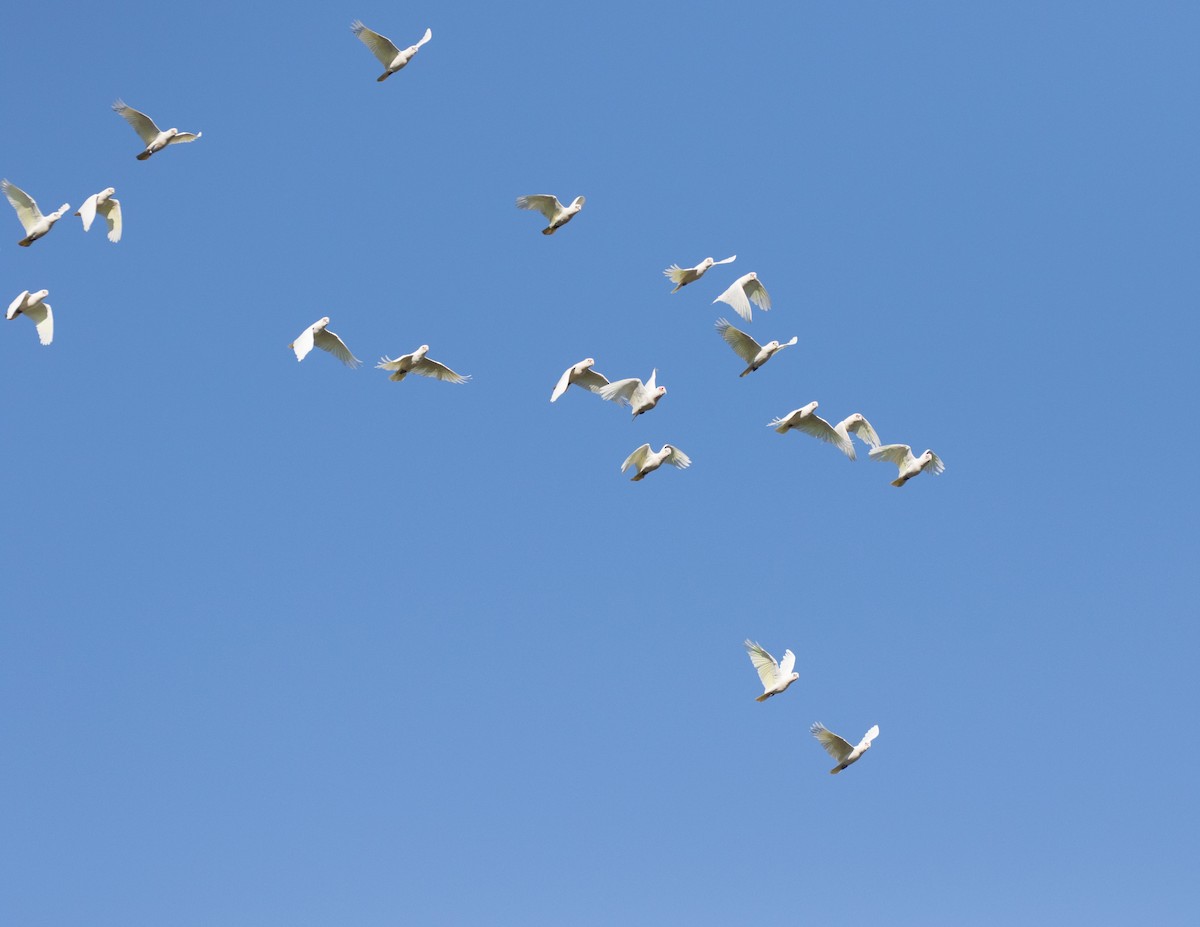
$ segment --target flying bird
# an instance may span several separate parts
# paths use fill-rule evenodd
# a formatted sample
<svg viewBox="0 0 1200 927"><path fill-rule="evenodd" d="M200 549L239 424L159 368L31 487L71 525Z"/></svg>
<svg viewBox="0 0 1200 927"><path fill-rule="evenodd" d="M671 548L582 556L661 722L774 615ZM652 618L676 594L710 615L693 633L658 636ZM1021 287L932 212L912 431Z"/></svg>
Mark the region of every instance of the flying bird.
<svg viewBox="0 0 1200 927"><path fill-rule="evenodd" d="M314 346L330 353L351 368L358 368L362 363L351 352L339 336L327 329L330 317L323 317L304 330L289 347L293 349L298 361L302 361L310 352Z"/></svg>
<svg viewBox="0 0 1200 927"><path fill-rule="evenodd" d="M854 448L847 431L839 430L845 422L836 427L813 413L818 406L818 402L814 401L801 408L794 410L786 416L773 419L768 425L783 435L793 428L826 442L833 444L848 457L853 460L856 456Z"/></svg>
<svg viewBox="0 0 1200 927"><path fill-rule="evenodd" d="M559 228L567 223L582 209L585 203L585 197L581 195L576 197L568 207L564 207L555 196L541 194L520 196L516 200L516 206L521 209L538 211L543 214L550 224L541 232L545 235L551 235Z"/></svg>
<svg viewBox="0 0 1200 927"><path fill-rule="evenodd" d="M120 241L122 232L122 215L120 201L114 197L115 188L109 187L104 190L87 198L75 215L81 217L84 231L89 231L97 212L105 218L108 228L108 239L115 243Z"/></svg>
<svg viewBox="0 0 1200 927"><path fill-rule="evenodd" d="M575 385L595 393L599 393L600 389L609 384L608 378L591 369L596 361L590 357L570 367L562 374L555 387L550 398L551 404L560 398L570 385Z"/></svg>
<svg viewBox="0 0 1200 927"><path fill-rule="evenodd" d="M386 68L385 72L377 78L377 82L381 82L407 65L423 45L430 41L432 34L428 27L422 38L417 43L402 50L388 39L366 27L361 21L354 20L350 27L355 36L365 45Z"/></svg>
<svg viewBox="0 0 1200 927"><path fill-rule="evenodd" d="M800 675L794 671L795 655L790 649L785 650L782 661L778 661L757 643L746 639L744 645L764 687L764 693L755 699L760 702L785 691Z"/></svg>
<svg viewBox="0 0 1200 927"><path fill-rule="evenodd" d="M6 316L7 320L14 320L18 315L26 314L35 324L41 345L50 345L53 339L53 317L51 306L43 301L48 294L48 290L43 289L35 292L24 291L9 305Z"/></svg>
<svg viewBox="0 0 1200 927"><path fill-rule="evenodd" d="M426 357L430 346L422 344L415 352L392 359L384 356L375 368L392 371L389 380L400 382L410 373L458 384L466 383L471 377L458 374L442 364Z"/></svg>
<svg viewBox="0 0 1200 927"><path fill-rule="evenodd" d="M726 319L722 318L715 323L716 329L721 336L733 349L736 354L750 365L738 376L743 377L759 368L775 354L784 348L795 345L798 341L798 337L793 337L790 341L782 343L774 339L765 345L760 345L749 335L735 328Z"/></svg>
<svg viewBox="0 0 1200 927"><path fill-rule="evenodd" d="M34 241L43 237L70 207L65 203L56 211L47 216L43 216L38 207L36 201L20 188L5 179L0 181L0 187L14 209L26 233L26 237L17 243L26 248Z"/></svg>
<svg viewBox="0 0 1200 927"><path fill-rule="evenodd" d="M820 722L816 722L810 728L811 732L824 748L839 764L829 771L832 775L838 773L857 761L871 746L872 741L879 735L879 728L876 724L868 731L857 745L853 746L841 737L829 731Z"/></svg>
<svg viewBox="0 0 1200 927"><path fill-rule="evenodd" d="M716 262L712 257L708 257L692 268L682 268L678 265L674 264L664 270L663 274L676 284L671 293L675 293L683 287L700 279L708 269L715 265L731 263L736 260L736 255Z"/></svg>
<svg viewBox="0 0 1200 927"><path fill-rule="evenodd" d="M684 452L669 444L665 444L658 452L654 452L648 443L640 446L629 455L621 466L622 474L632 467L637 471L630 481L640 481L649 473L659 468L662 464L667 463L672 465L679 469L685 469L690 466L691 460Z"/></svg>
<svg viewBox="0 0 1200 927"><path fill-rule="evenodd" d="M751 302L764 311L771 309L771 303L768 293L757 277L756 273L752 272L738 279L723 293L715 299L714 303L720 301L727 302L746 322L752 322Z"/></svg>
<svg viewBox="0 0 1200 927"><path fill-rule="evenodd" d="M125 104L122 100L118 99L112 105L112 109L125 119L135 130L146 146L145 150L136 156L137 160L146 160L155 153L172 144L193 142L201 137L202 133L181 132L176 128L160 131L154 121L144 114Z"/></svg>
<svg viewBox="0 0 1200 927"><path fill-rule="evenodd" d="M639 415L655 407L659 400L667 391L665 387L656 386L656 367L645 385L639 378L629 378L616 381L599 388L598 393L602 399L633 407L633 420Z"/></svg>
<svg viewBox="0 0 1200 927"><path fill-rule="evenodd" d="M932 450L927 449L919 457L915 457L910 446L902 444L892 444L873 448L868 455L873 459L887 461L897 465L899 469L899 477L890 484L897 487L903 486L910 479L927 470L934 475L940 475L945 469L943 462Z"/></svg>

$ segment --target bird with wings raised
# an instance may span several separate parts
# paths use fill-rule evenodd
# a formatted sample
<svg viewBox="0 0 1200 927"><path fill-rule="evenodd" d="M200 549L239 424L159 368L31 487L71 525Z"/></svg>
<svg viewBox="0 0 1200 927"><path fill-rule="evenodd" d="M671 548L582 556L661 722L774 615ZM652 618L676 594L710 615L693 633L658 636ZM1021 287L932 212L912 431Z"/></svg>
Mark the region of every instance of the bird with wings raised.
<svg viewBox="0 0 1200 927"><path fill-rule="evenodd" d="M739 278L724 292L713 301L715 303L719 301L727 303L747 322L752 322L751 302L765 312L771 308L771 300L765 288L758 279L756 273L752 272Z"/></svg>
<svg viewBox="0 0 1200 927"><path fill-rule="evenodd" d="M632 467L636 472L630 481L641 481L648 474L656 470L665 463L680 469L685 469L691 465L691 460L684 452L672 445L666 444L656 453L648 443L642 445L636 449L626 458L621 467L622 474Z"/></svg>
<svg viewBox="0 0 1200 927"><path fill-rule="evenodd" d="M587 198L578 195L569 206L564 207L554 195L537 194L520 196L516 200L516 206L521 209L540 212L549 222L548 227L542 230L542 234L550 235L571 220L583 207Z"/></svg>
<svg viewBox="0 0 1200 927"><path fill-rule="evenodd" d="M790 649L785 650L782 661L776 661L774 657L757 643L746 639L744 644L753 665L758 674L764 688L764 693L755 699L760 702L785 691L800 675L794 671L795 655Z"/></svg>
<svg viewBox="0 0 1200 927"><path fill-rule="evenodd" d="M20 188L5 179L0 181L0 188L14 209L27 235L17 243L23 247L28 247L32 242L45 236L62 215L71 208L65 203L56 211L48 215L42 214L35 200Z"/></svg>
<svg viewBox="0 0 1200 927"><path fill-rule="evenodd" d="M181 132L174 127L164 131L159 129L152 119L143 113L134 109L119 99L112 104L112 108L132 126L147 147L136 156L136 160L146 160L156 153L169 145L193 142L201 137L202 133Z"/></svg>
<svg viewBox="0 0 1200 927"><path fill-rule="evenodd" d="M928 472L936 476L944 472L945 468L939 456L928 448L919 457L914 455L910 446L902 444L891 444L873 448L868 454L872 459L890 462L897 465L899 469L898 478L892 481L891 485L898 487L902 486L909 480L923 472Z"/></svg>
<svg viewBox="0 0 1200 927"><path fill-rule="evenodd" d="M460 375L443 364L427 357L429 346L423 344L413 353L400 356L394 359L384 356L375 368L392 372L388 380L397 382L402 381L409 373L457 384L464 384L470 379L470 375Z"/></svg>
<svg viewBox="0 0 1200 927"><path fill-rule="evenodd" d="M719 261L714 260L711 256L706 258L698 264L690 268L681 268L678 264L674 264L664 270L663 274L676 284L671 293L675 293L683 287L700 279L712 266L730 263L736 260L736 255Z"/></svg>
<svg viewBox="0 0 1200 927"><path fill-rule="evenodd" d="M598 392L602 399L633 407L633 419L655 407L660 399L667 391L665 387L656 385L656 367L648 381L644 383L638 378L628 378L616 381L600 388Z"/></svg>
<svg viewBox="0 0 1200 927"><path fill-rule="evenodd" d="M609 384L608 379L592 369L596 361L590 357L570 367L562 374L552 392L550 399L551 403L555 402L565 393L569 386L575 385L594 393L598 394L601 388Z"/></svg>
<svg viewBox="0 0 1200 927"><path fill-rule="evenodd" d="M6 319L13 320L19 315L24 314L34 322L41 345L50 345L53 339L53 315L50 305L43 301L50 291L43 289L36 292L24 291L11 303L7 310Z"/></svg>
<svg viewBox="0 0 1200 927"><path fill-rule="evenodd" d="M875 724L857 745L852 746L849 742L825 728L820 722L815 722L810 729L811 733L838 764L829 773L836 774L859 760L871 746L872 742L879 734L879 727Z"/></svg>
<svg viewBox="0 0 1200 927"><path fill-rule="evenodd" d="M115 191L114 187L109 187L104 190L87 198L75 215L81 218L84 231L89 231L97 213L105 218L108 229L108 239L115 243L120 241L122 232L122 217L120 201L114 197Z"/></svg>
<svg viewBox="0 0 1200 927"><path fill-rule="evenodd" d="M775 354L784 348L797 344L799 338L795 336L789 341L782 343L774 339L765 345L761 345L749 335L737 329L723 317L715 322L716 330L737 355L750 365L738 375L742 377L757 370Z"/></svg>
<svg viewBox="0 0 1200 927"><path fill-rule="evenodd" d="M424 44L430 41L432 34L431 29L427 28L423 36L417 43L402 50L387 38L366 27L361 21L354 20L350 27L355 36L368 48L386 69L384 73L377 78L377 82L382 82L408 64Z"/></svg>
<svg viewBox="0 0 1200 927"><path fill-rule="evenodd" d="M316 347L328 352L353 369L361 366L362 362L353 355L339 336L327 329L330 317L323 317L304 330L289 347L294 351L297 361L301 361Z"/></svg>

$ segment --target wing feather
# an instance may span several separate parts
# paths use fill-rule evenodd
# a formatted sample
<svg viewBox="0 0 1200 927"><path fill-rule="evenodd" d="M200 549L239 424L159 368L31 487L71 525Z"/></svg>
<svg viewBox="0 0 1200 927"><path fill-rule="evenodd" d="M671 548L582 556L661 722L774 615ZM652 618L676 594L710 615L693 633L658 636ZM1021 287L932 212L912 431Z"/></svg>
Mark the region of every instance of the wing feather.
<svg viewBox="0 0 1200 927"><path fill-rule="evenodd" d="M202 133L195 133L186 132L182 133L178 133L170 138L166 144L170 145L181 143L190 143L202 137Z"/></svg>
<svg viewBox="0 0 1200 927"><path fill-rule="evenodd" d="M853 752L854 747L841 737L829 731L819 722L815 722L809 730L820 743L830 756L840 763L844 761Z"/></svg>
<svg viewBox="0 0 1200 927"><path fill-rule="evenodd" d="M458 374L443 364L425 357L412 366L411 372L419 375L457 384L466 383L471 377Z"/></svg>
<svg viewBox="0 0 1200 927"><path fill-rule="evenodd" d="M777 687L780 681L780 667L771 654L758 644L747 639L744 643L751 661L754 666L765 689L769 690Z"/></svg>
<svg viewBox="0 0 1200 927"><path fill-rule="evenodd" d="M516 206L521 209L539 211L547 220L552 222L563 207L556 197L552 195L526 195L516 198Z"/></svg>
<svg viewBox="0 0 1200 927"><path fill-rule="evenodd" d="M354 368L361 366L362 362L354 356L339 336L325 328L313 333L313 341L315 346L332 354L349 367Z"/></svg>
<svg viewBox="0 0 1200 927"><path fill-rule="evenodd" d="M725 291L715 299L714 303L719 301L724 302L731 306L744 321L752 322L752 310L743 287L744 282L748 279L749 275L738 279Z"/></svg>
<svg viewBox="0 0 1200 927"><path fill-rule="evenodd" d="M41 221L43 217L38 208L35 200L20 188L6 180L0 180L0 187L16 212L20 222L27 233L31 232L34 226Z"/></svg>
<svg viewBox="0 0 1200 927"><path fill-rule="evenodd" d="M566 390L570 384L570 379L574 366L568 368L562 375L553 390L550 399L551 404L556 401Z"/></svg>
<svg viewBox="0 0 1200 927"><path fill-rule="evenodd" d="M53 339L53 332L54 326L51 306L47 303L39 301L24 311L35 323L41 345L50 345Z"/></svg>
<svg viewBox="0 0 1200 927"><path fill-rule="evenodd" d="M603 375L590 368L588 368L578 375L575 380L575 384L594 393L598 393L603 387L609 384L608 379Z"/></svg>
<svg viewBox="0 0 1200 927"><path fill-rule="evenodd" d="M738 356L747 363L752 363L762 348L751 336L735 328L726 319L722 318L715 323L716 329L724 340L730 345Z"/></svg>
<svg viewBox="0 0 1200 927"><path fill-rule="evenodd" d="M673 445L670 451L664 461L680 469L687 469L691 464L691 460L689 456Z"/></svg>
<svg viewBox="0 0 1200 927"><path fill-rule="evenodd" d="M939 475L943 473L945 469L944 464L939 456L931 451L929 451L931 458L930 462L926 468L930 471L932 475Z"/></svg>
<svg viewBox="0 0 1200 927"><path fill-rule="evenodd" d="M6 315L6 320L12 320L15 316L19 308L28 296L30 291L26 290L20 293L12 302L8 308Z"/></svg>
<svg viewBox="0 0 1200 927"><path fill-rule="evenodd" d="M81 218L83 228L85 232L89 231L95 217L97 210L97 201L100 194L93 194L87 198L81 206L79 210L75 215Z"/></svg>
<svg viewBox="0 0 1200 927"><path fill-rule="evenodd" d="M640 379L634 378L620 379L598 389L598 394L602 399L616 402L622 405L628 405L636 390L642 386Z"/></svg>
<svg viewBox="0 0 1200 927"><path fill-rule="evenodd" d="M99 211L105 218L108 229L108 239L114 243L119 242L121 238L123 225L120 201L114 198L110 198L99 206Z"/></svg>
<svg viewBox="0 0 1200 927"><path fill-rule="evenodd" d="M360 20L354 20L350 27L355 36L366 46L385 67L389 67L400 53L400 49L388 39L368 28Z"/></svg>
<svg viewBox="0 0 1200 927"><path fill-rule="evenodd" d="M640 470L651 450L649 443L642 445L634 450L626 459L621 467L621 472L624 473L632 466L635 470Z"/></svg>
<svg viewBox="0 0 1200 927"><path fill-rule="evenodd" d="M892 463L902 468L914 460L911 447L903 444L891 444L873 448L869 452L870 459L882 460Z"/></svg>
<svg viewBox="0 0 1200 927"><path fill-rule="evenodd" d="M865 418L860 416L858 420L848 424L847 427L848 431L854 434L861 440L873 448L877 448L881 444L878 434L870 423Z"/></svg>
<svg viewBox="0 0 1200 927"><path fill-rule="evenodd" d="M161 132L151 118L125 104L120 98L112 104L112 109L116 112L132 126L145 144L150 145Z"/></svg>

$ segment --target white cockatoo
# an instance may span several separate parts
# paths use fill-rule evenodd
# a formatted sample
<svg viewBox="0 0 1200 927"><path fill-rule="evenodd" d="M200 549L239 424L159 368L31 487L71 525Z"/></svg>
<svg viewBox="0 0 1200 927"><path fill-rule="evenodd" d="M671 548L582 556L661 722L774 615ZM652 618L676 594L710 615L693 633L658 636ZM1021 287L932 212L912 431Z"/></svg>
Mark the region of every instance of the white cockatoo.
<svg viewBox="0 0 1200 927"><path fill-rule="evenodd" d="M430 41L432 36L431 29L427 28L420 41L402 50L385 37L366 27L361 21L354 20L350 27L355 36L365 45L386 68L385 72L377 78L377 82L381 82L407 65L423 45Z"/></svg>
<svg viewBox="0 0 1200 927"><path fill-rule="evenodd" d="M9 305L6 316L7 320L14 320L18 315L25 314L35 323L38 336L42 345L50 345L53 339L53 316L51 306L43 301L50 291L44 289L34 292L24 291Z"/></svg>
<svg viewBox="0 0 1200 927"><path fill-rule="evenodd" d="M636 472L630 481L640 481L649 473L659 468L662 464L667 463L679 469L685 469L690 466L691 460L685 453L672 445L666 444L657 452L653 451L648 443L640 446L629 455L621 466L621 473L625 472L632 467Z"/></svg>
<svg viewBox="0 0 1200 927"><path fill-rule="evenodd" d="M44 216L40 211L35 200L17 186L5 179L0 181L0 187L14 209L26 233L26 237L17 243L26 248L34 241L43 237L70 207L65 203L55 212Z"/></svg>
<svg viewBox="0 0 1200 927"><path fill-rule="evenodd" d="M674 264L664 270L663 274L676 284L671 293L675 293L683 287L700 279L712 266L730 263L736 260L736 255L717 261L709 256L692 268L682 268L678 265Z"/></svg>
<svg viewBox="0 0 1200 927"><path fill-rule="evenodd" d="M391 371L389 380L400 382L410 373L458 384L466 383L470 379L470 375L460 375L444 365L427 357L429 345L421 345L415 352L395 358L382 357L376 368Z"/></svg>
<svg viewBox="0 0 1200 927"><path fill-rule="evenodd" d="M553 390L549 401L554 402L563 395L570 385L576 385L594 393L599 393L600 389L609 384L608 378L591 369L596 361L590 357L570 367L563 373Z"/></svg>
<svg viewBox="0 0 1200 927"><path fill-rule="evenodd" d="M115 190L112 186L87 198L75 215L81 217L84 231L88 232L97 212L105 218L108 228L108 239L115 243L120 241L122 232L122 215L120 201L114 197Z"/></svg>
<svg viewBox="0 0 1200 927"><path fill-rule="evenodd" d="M738 376L743 377L759 368L775 354L784 348L797 344L799 338L794 336L790 341L782 343L774 339L765 345L761 345L749 335L737 329L722 317L715 322L716 329L723 339L732 347L736 354L750 365Z"/></svg>
<svg viewBox="0 0 1200 927"><path fill-rule="evenodd" d="M615 381L599 389L598 393L602 399L633 407L633 420L639 415L655 407L659 400L667 391L665 387L656 385L656 367L646 383L637 378L629 378Z"/></svg>
<svg viewBox="0 0 1200 927"><path fill-rule="evenodd" d="M571 220L583 207L585 203L585 197L581 195L576 197L569 206L564 207L554 195L537 194L521 196L516 199L516 206L521 209L538 211L549 221L549 226L541 231L545 235L550 235Z"/></svg>
<svg viewBox="0 0 1200 927"><path fill-rule="evenodd" d="M785 691L800 675L794 671L795 655L790 649L785 650L782 661L778 661L757 643L746 639L744 645L764 687L764 693L755 699L760 702Z"/></svg>
<svg viewBox="0 0 1200 927"><path fill-rule="evenodd" d="M730 305L746 322L752 322L751 302L764 311L771 309L771 303L768 293L757 277L756 273L752 272L739 278L724 292L712 302L722 301Z"/></svg>
<svg viewBox="0 0 1200 927"><path fill-rule="evenodd" d="M857 745L853 746L843 738L829 731L820 722L816 722L810 728L811 732L829 754L839 764L829 771L832 775L838 773L857 761L871 746L872 741L879 735L879 728L876 724L868 731Z"/></svg>
<svg viewBox="0 0 1200 927"><path fill-rule="evenodd" d="M943 462L932 450L927 449L918 457L913 455L911 447L903 444L892 444L873 448L868 455L873 459L887 461L897 465L899 469L899 477L891 482L893 486L901 487L910 479L923 472L927 471L934 475L940 475L945 469Z"/></svg>
<svg viewBox="0 0 1200 927"><path fill-rule="evenodd" d="M293 349L298 361L302 361L310 352L314 346L330 353L351 368L358 368L362 363L351 352L339 336L327 329L330 317L323 317L304 330L289 347Z"/></svg>
<svg viewBox="0 0 1200 927"><path fill-rule="evenodd" d="M112 104L112 108L133 127L146 146L145 150L136 156L137 160L145 160L169 145L181 143L190 143L200 138L202 133L181 132L174 127L164 131L159 130L154 121L144 114L125 104L122 100L118 99Z"/></svg>
<svg viewBox="0 0 1200 927"><path fill-rule="evenodd" d="M855 459L856 454L847 431L839 430L841 423L836 427L814 414L819 402L814 401L784 416L777 418L768 423L768 427L773 427L779 434L786 434L790 429L795 429L834 445L851 459Z"/></svg>

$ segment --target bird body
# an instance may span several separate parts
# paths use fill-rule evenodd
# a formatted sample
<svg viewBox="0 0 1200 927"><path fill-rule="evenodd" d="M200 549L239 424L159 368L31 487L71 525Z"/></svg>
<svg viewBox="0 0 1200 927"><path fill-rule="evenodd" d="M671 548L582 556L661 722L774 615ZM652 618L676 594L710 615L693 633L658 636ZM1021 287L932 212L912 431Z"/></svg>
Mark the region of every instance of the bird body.
<svg viewBox="0 0 1200 927"><path fill-rule="evenodd" d="M136 156L137 160L146 160L156 153L169 145L180 143L190 143L200 138L202 133L181 132L175 127L161 131L151 118L127 105L119 99L112 104L112 109L125 119L135 130L146 146L144 150Z"/></svg>
<svg viewBox="0 0 1200 927"><path fill-rule="evenodd" d="M598 392L602 399L632 406L633 411L632 419L655 407L659 400L667 392L666 387L656 386L656 367L646 383L637 378L629 378L613 382L600 388Z"/></svg>
<svg viewBox="0 0 1200 927"><path fill-rule="evenodd" d="M516 199L516 206L521 209L539 211L549 222L549 226L541 231L545 235L550 235L571 220L583 207L587 198L578 195L569 206L564 207L554 195L537 194L521 196Z"/></svg>
<svg viewBox="0 0 1200 927"><path fill-rule="evenodd" d="M629 455L621 466L621 473L625 472L631 467L635 469L635 474L630 481L641 481L647 475L667 463L679 469L686 469L691 463L690 458L679 449L669 444L665 444L658 452L653 451L648 443L640 446Z"/></svg>
<svg viewBox="0 0 1200 927"><path fill-rule="evenodd" d="M859 760L871 746L872 741L879 735L879 729L877 725L872 727L858 744L853 746L841 737L829 731L820 722L816 722L811 726L810 731L826 750L839 764L829 771L835 775Z"/></svg>
<svg viewBox="0 0 1200 927"><path fill-rule="evenodd" d="M48 294L47 288L36 292L24 291L11 303L7 310L6 319L13 320L19 315L24 314L34 321L41 345L50 345L53 339L53 317L51 306L43 301Z"/></svg>
<svg viewBox="0 0 1200 927"><path fill-rule="evenodd" d="M671 293L675 293L683 287L698 280L714 265L731 263L736 260L736 255L716 262L712 257L708 257L692 268L682 268L678 265L674 264L664 270L663 274L676 284Z"/></svg>
<svg viewBox="0 0 1200 927"><path fill-rule="evenodd" d="M839 429L815 414L818 402L814 401L794 411L783 417L777 418L768 423L768 427L773 427L780 435L794 429L834 445L851 459L855 459L855 452L847 432Z"/></svg>
<svg viewBox="0 0 1200 927"><path fill-rule="evenodd" d="M327 328L330 321L330 317L323 317L304 330L289 347L294 351L297 361L302 361L315 346L332 354L352 369L361 366L361 361L354 357L341 338Z"/></svg>
<svg viewBox="0 0 1200 927"><path fill-rule="evenodd" d="M423 45L430 41L432 35L430 27L426 30L421 40L402 50L385 37L366 27L361 21L354 20L350 27L352 31L386 68L385 72L377 78L377 82L382 82L408 64Z"/></svg>
<svg viewBox="0 0 1200 927"><path fill-rule="evenodd" d="M114 197L115 189L110 187L87 198L75 215L81 217L84 231L88 232L97 212L105 218L108 229L108 239L115 243L120 241L122 230L122 217L120 201Z"/></svg>
<svg viewBox="0 0 1200 927"><path fill-rule="evenodd" d="M14 209L26 233L26 237L17 243L26 248L34 241L46 235L60 217L70 209L69 205L65 203L56 211L48 215L43 215L37 205L36 201L23 190L5 179L0 181L0 188Z"/></svg>
<svg viewBox="0 0 1200 927"><path fill-rule="evenodd" d="M738 376L743 377L759 368L775 354L784 348L795 345L798 341L798 337L793 337L790 341L783 343L773 340L764 345L760 345L750 336L734 327L725 319L721 318L715 323L715 327L722 337L744 361L750 365Z"/></svg>
<svg viewBox="0 0 1200 927"><path fill-rule="evenodd" d="M609 384L608 379L592 369L595 360L589 357L567 369L558 380L550 398L551 404L559 399L570 385L575 385L594 393L599 393L600 389Z"/></svg>
<svg viewBox="0 0 1200 927"><path fill-rule="evenodd" d="M389 380L400 382L410 373L458 384L466 383L471 377L458 374L439 362L427 358L429 345L422 345L411 354L403 355L395 359L383 356L375 368L391 371Z"/></svg>
<svg viewBox="0 0 1200 927"><path fill-rule="evenodd" d="M777 661L758 644L747 639L744 643L751 661L757 672L764 687L764 693L755 699L760 702L785 691L800 675L794 671L795 655L790 649L785 650L782 661Z"/></svg>
<svg viewBox="0 0 1200 927"><path fill-rule="evenodd" d="M727 302L747 323L752 321L751 302L765 312L771 308L770 298L765 288L758 279L756 273L751 272L736 280L728 289L715 299L714 303L720 301Z"/></svg>
<svg viewBox="0 0 1200 927"><path fill-rule="evenodd" d="M897 465L899 469L898 479L892 481L892 486L901 487L910 479L927 470L934 475L940 475L945 469L943 462L932 450L927 449L918 457L913 455L911 447L903 444L894 444L875 447L868 453L872 459L888 461Z"/></svg>

